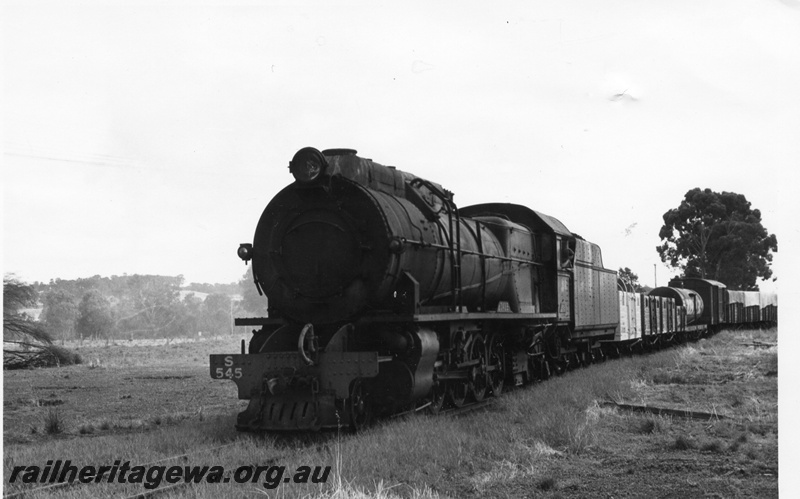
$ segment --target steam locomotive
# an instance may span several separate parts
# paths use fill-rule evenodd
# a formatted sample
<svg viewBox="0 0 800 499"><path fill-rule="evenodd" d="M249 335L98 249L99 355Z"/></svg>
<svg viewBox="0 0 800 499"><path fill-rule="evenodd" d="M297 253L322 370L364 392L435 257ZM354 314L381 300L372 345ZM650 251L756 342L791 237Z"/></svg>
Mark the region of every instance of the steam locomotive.
<svg viewBox="0 0 800 499"><path fill-rule="evenodd" d="M358 156L353 149L318 150L310 147L297 151L288 166L295 181L279 192L266 207L256 227L253 242L240 245L237 256L251 264L256 288L267 297L268 311L265 317L235 319L238 326L256 326L248 346L243 339L240 354L213 354L210 358L210 376L235 381L239 398L250 402L237 418L238 430L308 430L344 426L361 427L377 416L412 410L440 411L444 406L459 407L500 394L506 385L518 386L637 347L652 348L710 333L726 324L776 324L778 302L774 294L727 291L722 283L701 279L677 279L647 294L637 293L618 282L616 271L604 268L600 247L580 237L555 218L521 205L492 203L458 208L451 193L441 185Z"/></svg>

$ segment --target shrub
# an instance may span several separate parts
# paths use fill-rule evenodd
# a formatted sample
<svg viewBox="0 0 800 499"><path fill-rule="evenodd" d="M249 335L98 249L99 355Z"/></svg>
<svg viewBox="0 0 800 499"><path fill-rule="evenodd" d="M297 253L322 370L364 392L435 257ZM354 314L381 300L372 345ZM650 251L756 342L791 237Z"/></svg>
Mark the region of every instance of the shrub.
<svg viewBox="0 0 800 499"><path fill-rule="evenodd" d="M551 477L541 479L537 485L540 490L544 491L553 490L556 486L556 480Z"/></svg>
<svg viewBox="0 0 800 499"><path fill-rule="evenodd" d="M673 448L677 450L687 450L694 449L696 446L695 442L689 437L683 435L679 435L675 440L673 444Z"/></svg>
<svg viewBox="0 0 800 499"><path fill-rule="evenodd" d="M721 453L725 451L725 445L719 440L713 440L702 445L701 450L711 452L717 453Z"/></svg>
<svg viewBox="0 0 800 499"><path fill-rule="evenodd" d="M65 427L64 417L58 409L49 409L44 418L44 431L48 434L59 434L64 431Z"/></svg>
<svg viewBox="0 0 800 499"><path fill-rule="evenodd" d="M44 347L45 353L46 351L52 361L47 365L54 366L59 366L81 364L82 362L82 358L79 353L70 350L60 346L51 344Z"/></svg>
<svg viewBox="0 0 800 499"><path fill-rule="evenodd" d="M648 418L639 422L639 432L645 434L651 434L656 432L659 428L657 422L653 419Z"/></svg>

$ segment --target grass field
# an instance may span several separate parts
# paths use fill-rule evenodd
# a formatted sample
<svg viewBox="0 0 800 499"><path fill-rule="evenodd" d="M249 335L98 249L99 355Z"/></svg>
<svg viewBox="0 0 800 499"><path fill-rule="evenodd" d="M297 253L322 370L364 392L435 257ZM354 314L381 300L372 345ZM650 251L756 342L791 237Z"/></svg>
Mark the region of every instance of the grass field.
<svg viewBox="0 0 800 499"><path fill-rule="evenodd" d="M85 364L65 368L4 372L4 479L6 493L43 486L39 484L7 484L14 466L43 465L49 460L68 459L80 466L130 461L132 465L220 465L231 471L242 465L286 466L286 476L301 466L332 467L326 484L271 483L275 488L264 487L265 478L256 483L195 484L169 493L173 497L662 497L774 497L778 495L777 347L755 349L752 342L777 343L777 331L725 331L709 339L652 354L611 361L578 370L533 386L509 392L485 410L457 418L420 416L386 421L359 434L330 432L314 435L239 435L232 426L242 402L236 399L234 384L209 379L207 354L239 351L238 337L165 344L77 345ZM128 496L144 491L141 484L93 483L40 491L26 497ZM635 413L605 405L604 401L704 412L719 416L709 420Z"/></svg>

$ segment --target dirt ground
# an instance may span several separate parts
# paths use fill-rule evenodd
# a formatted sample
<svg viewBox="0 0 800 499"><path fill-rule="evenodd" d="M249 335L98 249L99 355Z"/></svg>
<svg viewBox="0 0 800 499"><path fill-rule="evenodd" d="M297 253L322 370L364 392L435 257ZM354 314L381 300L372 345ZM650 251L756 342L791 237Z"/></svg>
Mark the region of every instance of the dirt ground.
<svg viewBox="0 0 800 499"><path fill-rule="evenodd" d="M47 416L52 411L56 411L63 422L63 430L57 435L60 439L148 430L167 423L174 424L199 413L211 414L235 412L239 403L234 383L211 380L208 369L208 353L236 352L236 339L180 342L152 341L65 345L81 354L84 364L56 368L4 371L3 381L4 391L3 403L4 441L5 445L34 443L53 438L44 428Z"/></svg>

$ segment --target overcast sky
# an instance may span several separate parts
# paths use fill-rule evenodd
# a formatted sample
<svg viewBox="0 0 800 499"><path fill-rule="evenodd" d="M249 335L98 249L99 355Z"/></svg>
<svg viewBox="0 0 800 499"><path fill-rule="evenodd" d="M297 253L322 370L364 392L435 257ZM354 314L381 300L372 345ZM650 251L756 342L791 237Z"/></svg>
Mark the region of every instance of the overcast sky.
<svg viewBox="0 0 800 499"><path fill-rule="evenodd" d="M571 230L602 246L606 267L630 266L646 284L666 283L670 272L655 253L663 213L679 204L686 192L695 187L742 193L762 214L764 226L777 235L781 252L775 256L775 275L787 267L786 243L798 235L791 215L799 214L795 170L800 164L800 7L796 0L666 1L553 1L529 2L392 2L379 6L282 3L199 7L193 2L110 3L6 2L3 18L3 82L3 269L28 281L141 273L185 276L187 282L233 282L246 271L236 252L239 242L251 242L257 220L270 198L292 179L286 167L295 151L304 146L355 148L361 155L438 182L456 194L456 203L509 202L523 204L558 218Z"/></svg>

